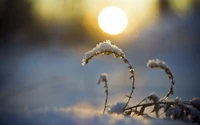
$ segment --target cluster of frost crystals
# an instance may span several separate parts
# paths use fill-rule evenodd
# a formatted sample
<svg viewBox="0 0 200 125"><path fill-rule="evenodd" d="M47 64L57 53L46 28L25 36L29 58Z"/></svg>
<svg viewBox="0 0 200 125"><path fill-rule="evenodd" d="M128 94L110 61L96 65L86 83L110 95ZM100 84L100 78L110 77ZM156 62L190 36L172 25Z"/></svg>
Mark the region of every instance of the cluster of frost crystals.
<svg viewBox="0 0 200 125"><path fill-rule="evenodd" d="M154 68L161 68L165 69L168 68L167 64L165 62L158 59L154 59L152 60L148 60L147 65L147 67Z"/></svg>
<svg viewBox="0 0 200 125"><path fill-rule="evenodd" d="M200 98L196 97L194 97L194 99L193 97L191 101L190 99L191 104L198 108L200 108Z"/></svg>
<svg viewBox="0 0 200 125"><path fill-rule="evenodd" d="M110 40L106 40L106 41L100 43L95 46L97 47L95 47L91 50L85 53L85 55L82 60L82 64L83 66L88 63L89 60L94 56L99 54L110 53L114 54L120 56L118 55L123 55L124 57L124 54L122 50L115 45L112 45Z"/></svg>
<svg viewBox="0 0 200 125"><path fill-rule="evenodd" d="M152 100L154 102L158 102L160 98L159 98L155 92L152 92L152 94L151 92L147 98L151 101Z"/></svg>
<svg viewBox="0 0 200 125"><path fill-rule="evenodd" d="M118 102L115 104L111 105L107 112L109 113L113 113L122 114L124 112L124 108L125 108L127 102L120 101L122 102Z"/></svg>
<svg viewBox="0 0 200 125"><path fill-rule="evenodd" d="M98 84L100 84L102 82L107 82L107 80L108 74L106 73L102 73L100 76L99 81L98 79Z"/></svg>

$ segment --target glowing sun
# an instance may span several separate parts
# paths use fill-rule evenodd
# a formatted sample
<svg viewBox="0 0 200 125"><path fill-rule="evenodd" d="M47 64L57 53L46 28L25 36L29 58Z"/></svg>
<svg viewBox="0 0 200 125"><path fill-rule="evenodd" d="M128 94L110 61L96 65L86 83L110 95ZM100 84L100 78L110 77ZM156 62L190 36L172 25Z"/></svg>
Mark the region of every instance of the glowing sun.
<svg viewBox="0 0 200 125"><path fill-rule="evenodd" d="M109 34L114 35L121 33L126 27L128 23L128 21L127 17L125 13L122 9L118 8L119 7L109 6L111 7L104 8L100 13L98 17L98 23L101 29L105 32Z"/></svg>

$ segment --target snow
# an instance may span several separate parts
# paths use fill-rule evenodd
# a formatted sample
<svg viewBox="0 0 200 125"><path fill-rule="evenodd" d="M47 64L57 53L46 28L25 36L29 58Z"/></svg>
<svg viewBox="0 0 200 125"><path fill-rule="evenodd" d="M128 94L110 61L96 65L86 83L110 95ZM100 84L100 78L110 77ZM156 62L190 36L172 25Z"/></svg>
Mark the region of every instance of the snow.
<svg viewBox="0 0 200 125"><path fill-rule="evenodd" d="M141 117L136 116L134 117L125 117L122 115L102 114L102 112L98 112L97 110L88 108L71 107L65 108L67 107L59 107L61 108L56 108L50 109L52 108L45 109L41 109L37 111L32 111L28 110L24 112L9 112L11 113L0 112L0 124L5 125L162 125L187 125L189 124L181 121L154 119L148 119Z"/></svg>
<svg viewBox="0 0 200 125"><path fill-rule="evenodd" d="M200 107L200 98L196 97L195 97L190 101L194 106L199 107Z"/></svg>
<svg viewBox="0 0 200 125"><path fill-rule="evenodd" d="M180 102L182 99L179 97L175 97L177 98L173 99L174 102Z"/></svg>
<svg viewBox="0 0 200 125"><path fill-rule="evenodd" d="M107 81L108 74L106 73L102 73L100 76L98 83L99 84L102 82L107 82L108 80Z"/></svg>
<svg viewBox="0 0 200 125"><path fill-rule="evenodd" d="M122 114L127 102L123 101L119 102L116 102L118 103L111 105L109 109L108 108L108 113L113 113Z"/></svg>
<svg viewBox="0 0 200 125"><path fill-rule="evenodd" d="M151 92L147 98L150 100L154 100L152 101L158 102L160 98L159 98L155 92L152 92L152 94Z"/></svg>
<svg viewBox="0 0 200 125"><path fill-rule="evenodd" d="M122 50L115 45L112 45L110 40L106 40L106 41L100 43L95 46L97 47L95 47L91 50L85 53L85 55L82 60L82 64L83 66L88 63L86 62L95 55L101 53L103 54L103 52L110 52L114 54L121 55L125 56L124 55L124 54Z"/></svg>
<svg viewBox="0 0 200 125"><path fill-rule="evenodd" d="M200 125L200 112L192 107L188 107L190 110L190 114L188 115L190 115L189 119L192 121L197 121Z"/></svg>
<svg viewBox="0 0 200 125"><path fill-rule="evenodd" d="M182 114L181 113L182 109L177 105L172 105L169 107L167 106L170 106L165 104L164 106L164 110L167 111L165 113L166 117L170 118L175 116L178 117ZM178 97L174 98L176 99L167 100L165 101L173 102L177 103L181 101L182 99Z"/></svg>
<svg viewBox="0 0 200 125"><path fill-rule="evenodd" d="M152 60L148 60L147 65L147 67L154 68L165 68L163 69L167 68L168 68L168 67L165 62L158 59L154 59Z"/></svg>

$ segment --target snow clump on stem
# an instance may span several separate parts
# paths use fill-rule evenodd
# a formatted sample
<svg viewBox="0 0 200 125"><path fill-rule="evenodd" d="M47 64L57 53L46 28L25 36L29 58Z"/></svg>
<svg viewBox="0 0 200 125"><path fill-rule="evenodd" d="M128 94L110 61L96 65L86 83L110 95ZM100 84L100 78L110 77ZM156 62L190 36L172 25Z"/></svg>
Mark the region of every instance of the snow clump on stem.
<svg viewBox="0 0 200 125"><path fill-rule="evenodd" d="M82 64L83 66L89 62L89 60L96 56L101 55L99 54L105 55L103 54L107 55L114 54L115 58L124 57L125 57L124 52L119 48L115 45L112 45L110 40L106 40L106 41L100 43L95 46L97 47L95 47L91 50L85 53L85 55L82 60Z"/></svg>

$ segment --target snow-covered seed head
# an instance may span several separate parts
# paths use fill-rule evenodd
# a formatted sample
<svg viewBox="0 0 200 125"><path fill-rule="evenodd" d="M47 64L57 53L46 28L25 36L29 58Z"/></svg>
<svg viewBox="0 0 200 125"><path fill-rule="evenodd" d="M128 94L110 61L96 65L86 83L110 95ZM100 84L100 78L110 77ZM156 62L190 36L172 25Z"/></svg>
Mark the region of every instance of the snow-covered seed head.
<svg viewBox="0 0 200 125"><path fill-rule="evenodd" d="M110 40L106 40L106 41L100 43L95 46L97 47L95 47L91 50L85 53L85 55L82 60L82 64L83 66L89 62L89 60L96 56L101 55L99 54L105 55L103 54L107 55L114 54L115 58L125 57L124 52L119 48L115 45L112 45Z"/></svg>
<svg viewBox="0 0 200 125"><path fill-rule="evenodd" d="M164 69L168 68L168 67L165 62L158 59L154 59L152 60L148 60L147 65L147 67L154 68L160 68Z"/></svg>
<svg viewBox="0 0 200 125"><path fill-rule="evenodd" d="M147 67L152 68L162 68L160 69L164 70L168 77L171 81L171 85L170 89L168 93L163 99L164 100L170 96L168 95L173 95L174 91L173 90L173 86L175 83L174 78L172 73L165 62L158 59L154 59L152 60L148 60L147 65Z"/></svg>
<svg viewBox="0 0 200 125"><path fill-rule="evenodd" d="M147 67L152 68L159 68L163 69L168 76L168 78L172 80L172 84L175 84L175 81L173 79L173 74L172 73L165 62L161 60L157 59L152 59L154 60L148 60L147 65Z"/></svg>
<svg viewBox="0 0 200 125"><path fill-rule="evenodd" d="M102 73L100 76L98 83L99 84L102 82L107 82L107 78L108 74L106 73Z"/></svg>

